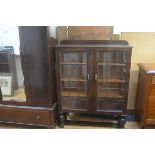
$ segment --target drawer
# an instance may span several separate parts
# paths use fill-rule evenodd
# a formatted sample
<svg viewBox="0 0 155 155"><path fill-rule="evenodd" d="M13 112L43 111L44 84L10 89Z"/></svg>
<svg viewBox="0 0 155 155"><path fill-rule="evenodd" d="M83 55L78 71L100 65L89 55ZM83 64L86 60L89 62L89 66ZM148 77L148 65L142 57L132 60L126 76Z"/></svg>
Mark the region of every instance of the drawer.
<svg viewBox="0 0 155 155"><path fill-rule="evenodd" d="M155 96L149 96L149 101L148 108L150 109L155 108Z"/></svg>
<svg viewBox="0 0 155 155"><path fill-rule="evenodd" d="M152 85L155 85L155 76L152 76Z"/></svg>
<svg viewBox="0 0 155 155"><path fill-rule="evenodd" d="M117 101L103 100L97 100L97 111L114 111L119 110L119 111L123 109L123 106L122 108L123 104L123 101Z"/></svg>
<svg viewBox="0 0 155 155"><path fill-rule="evenodd" d="M87 111L88 109L88 100L86 99L63 99L61 100L62 106L62 110L67 111L78 111L76 110L84 111L82 110Z"/></svg>
<svg viewBox="0 0 155 155"><path fill-rule="evenodd" d="M148 109L147 114L147 119L155 119L155 109Z"/></svg>
<svg viewBox="0 0 155 155"><path fill-rule="evenodd" d="M150 96L155 96L155 88L152 87L151 89ZM155 86L154 85L154 87L155 87Z"/></svg>
<svg viewBox="0 0 155 155"><path fill-rule="evenodd" d="M146 119L146 124L155 124L155 119Z"/></svg>
<svg viewBox="0 0 155 155"><path fill-rule="evenodd" d="M15 123L20 124L33 125L49 127L54 127L55 125L55 111L49 108L49 111L48 109L44 109L40 108L34 109L30 107L26 108L22 108L22 106L19 106L19 109L18 106L13 107L6 106L8 107L2 106L0 106L0 121L2 122Z"/></svg>

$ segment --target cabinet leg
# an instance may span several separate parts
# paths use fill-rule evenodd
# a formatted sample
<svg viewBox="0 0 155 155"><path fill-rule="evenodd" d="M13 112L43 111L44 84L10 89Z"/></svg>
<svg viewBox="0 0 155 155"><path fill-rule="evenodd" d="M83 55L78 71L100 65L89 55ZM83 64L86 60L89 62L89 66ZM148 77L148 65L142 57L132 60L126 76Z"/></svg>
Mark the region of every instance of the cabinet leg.
<svg viewBox="0 0 155 155"><path fill-rule="evenodd" d="M59 127L64 128L64 114L63 113L59 113Z"/></svg>
<svg viewBox="0 0 155 155"><path fill-rule="evenodd" d="M62 115L64 115L64 121L68 120L67 119L68 113L66 112Z"/></svg>
<svg viewBox="0 0 155 155"><path fill-rule="evenodd" d="M124 116L120 116L119 121L119 128L124 128L124 126L126 122L125 116L123 115Z"/></svg>

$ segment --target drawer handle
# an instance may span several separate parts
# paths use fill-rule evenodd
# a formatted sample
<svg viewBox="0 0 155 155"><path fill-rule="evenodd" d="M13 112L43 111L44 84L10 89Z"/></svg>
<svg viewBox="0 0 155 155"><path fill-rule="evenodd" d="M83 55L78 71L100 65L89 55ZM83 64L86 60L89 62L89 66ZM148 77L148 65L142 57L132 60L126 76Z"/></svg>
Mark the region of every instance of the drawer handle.
<svg viewBox="0 0 155 155"><path fill-rule="evenodd" d="M39 115L36 117L38 121L39 120L40 120L41 117Z"/></svg>
<svg viewBox="0 0 155 155"><path fill-rule="evenodd" d="M87 75L89 81L90 78L90 74Z"/></svg>

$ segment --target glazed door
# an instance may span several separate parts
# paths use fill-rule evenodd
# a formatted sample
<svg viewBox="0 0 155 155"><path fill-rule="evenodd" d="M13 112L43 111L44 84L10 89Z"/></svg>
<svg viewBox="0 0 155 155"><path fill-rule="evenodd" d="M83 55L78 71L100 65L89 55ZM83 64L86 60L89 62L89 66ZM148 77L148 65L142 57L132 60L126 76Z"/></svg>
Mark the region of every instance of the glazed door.
<svg viewBox="0 0 155 155"><path fill-rule="evenodd" d="M117 111L121 111L123 108L123 101L125 100L126 94L126 82L127 76L128 52L124 52L120 51L113 52L109 51L98 50L96 53L95 73L96 93L96 111L112 111L110 112Z"/></svg>
<svg viewBox="0 0 155 155"><path fill-rule="evenodd" d="M63 112L64 111L88 111L88 81L89 77L88 68L88 51L84 49L70 48L66 49L64 48L61 50L60 48L59 53L59 72L58 74L59 78L60 98L59 96Z"/></svg>

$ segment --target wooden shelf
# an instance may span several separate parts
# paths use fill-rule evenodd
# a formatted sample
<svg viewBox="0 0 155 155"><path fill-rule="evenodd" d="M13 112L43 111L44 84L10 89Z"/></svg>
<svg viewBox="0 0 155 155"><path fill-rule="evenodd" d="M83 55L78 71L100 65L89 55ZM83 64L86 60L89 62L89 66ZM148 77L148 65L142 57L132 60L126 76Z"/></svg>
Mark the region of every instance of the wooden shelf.
<svg viewBox="0 0 155 155"><path fill-rule="evenodd" d="M98 97L113 98L119 98L120 99L124 97L118 92L110 91L106 92L108 93L102 91L103 92L98 92ZM86 97L86 94L83 92L79 92L79 94L77 90L77 92L73 91L62 91L62 96L69 97L78 97L78 96L82 97Z"/></svg>
<svg viewBox="0 0 155 155"><path fill-rule="evenodd" d="M72 77L68 78L70 77L61 77L61 81L74 81L72 82L76 81L74 82L78 81L83 82L88 81L81 78Z"/></svg>
<svg viewBox="0 0 155 155"><path fill-rule="evenodd" d="M72 97L76 97L80 96L81 97L86 97L86 93L82 92L77 93L79 92L77 91L78 92L72 91L62 91L62 96L66 96L67 98L67 96ZM78 95L78 94L79 94L80 95Z"/></svg>
<svg viewBox="0 0 155 155"><path fill-rule="evenodd" d="M111 98L123 98L123 96L118 92L113 91L109 91L106 93L105 91L103 92L104 91L100 92L102 91L98 92L98 97L102 97Z"/></svg>
<svg viewBox="0 0 155 155"><path fill-rule="evenodd" d="M97 82L103 82L116 83L116 82L121 83L125 83L125 80L120 79L116 78L105 78L103 79L99 78L101 79L98 78Z"/></svg>
<svg viewBox="0 0 155 155"><path fill-rule="evenodd" d="M70 90L73 89L71 90L75 89L74 90L76 89L77 91L82 88L80 87L76 86L78 87L75 86L71 87L73 86L68 87L70 86L66 87L67 86L64 87L62 88L68 90L66 89Z"/></svg>
<svg viewBox="0 0 155 155"><path fill-rule="evenodd" d="M79 63L81 62L77 63L63 63L63 62L59 64L64 65L86 65L88 63Z"/></svg>
<svg viewBox="0 0 155 155"><path fill-rule="evenodd" d="M125 66L127 64L117 63L98 63L98 65L106 65L111 66L109 65L114 66Z"/></svg>

